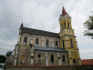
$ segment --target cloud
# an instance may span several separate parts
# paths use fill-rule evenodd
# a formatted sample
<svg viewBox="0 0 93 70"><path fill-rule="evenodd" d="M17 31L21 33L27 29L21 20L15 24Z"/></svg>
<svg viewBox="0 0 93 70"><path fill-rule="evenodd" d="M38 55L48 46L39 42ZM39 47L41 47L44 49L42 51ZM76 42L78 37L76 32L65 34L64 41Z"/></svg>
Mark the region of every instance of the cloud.
<svg viewBox="0 0 93 70"><path fill-rule="evenodd" d="M59 17L62 11L62 6L64 5L65 8L67 12L72 18L72 26L74 30L75 28L75 33L77 37L77 40L80 51L81 57L83 59L85 55L83 55L81 54L86 52L86 49L90 50L91 49L93 49L92 47L93 43L92 42L93 40L89 37L84 37L83 35L84 29L85 31L83 24L88 18L88 17L90 13L90 11L93 11L93 3L92 5L93 1L91 0L63 0L65 1L61 0L6 0L8 1L4 0L0 0L0 48L2 48L7 49L5 48L12 50L14 48L18 38L18 31L21 24L23 22L25 27L28 27L42 30L54 32L58 33L60 31L59 22ZM5 54L7 50L3 52L0 49L0 53ZM88 54L91 56L85 58L93 58L92 54ZM89 46L89 49L88 48Z"/></svg>
<svg viewBox="0 0 93 70"><path fill-rule="evenodd" d="M92 53L93 55L93 48L91 49L92 48L83 49L85 48L81 49L80 50L80 55L82 59L92 59L93 58Z"/></svg>

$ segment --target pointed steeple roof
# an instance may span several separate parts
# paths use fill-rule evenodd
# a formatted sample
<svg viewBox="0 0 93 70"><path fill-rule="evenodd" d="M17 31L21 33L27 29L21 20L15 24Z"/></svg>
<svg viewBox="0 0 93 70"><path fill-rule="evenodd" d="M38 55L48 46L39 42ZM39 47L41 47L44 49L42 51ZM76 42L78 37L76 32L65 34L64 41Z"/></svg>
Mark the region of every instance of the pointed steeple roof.
<svg viewBox="0 0 93 70"><path fill-rule="evenodd" d="M20 27L21 30L23 27L23 21Z"/></svg>
<svg viewBox="0 0 93 70"><path fill-rule="evenodd" d="M66 11L64 7L64 5L62 11L62 16L67 15Z"/></svg>

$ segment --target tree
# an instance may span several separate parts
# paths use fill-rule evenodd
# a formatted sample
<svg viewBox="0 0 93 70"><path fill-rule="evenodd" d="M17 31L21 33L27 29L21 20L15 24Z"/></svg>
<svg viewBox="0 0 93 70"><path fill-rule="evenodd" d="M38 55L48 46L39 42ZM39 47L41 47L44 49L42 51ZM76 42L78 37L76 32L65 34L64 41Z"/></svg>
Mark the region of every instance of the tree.
<svg viewBox="0 0 93 70"><path fill-rule="evenodd" d="M0 63L5 63L6 57L4 55L0 55Z"/></svg>
<svg viewBox="0 0 93 70"><path fill-rule="evenodd" d="M93 40L93 15L91 16L89 16L89 18L84 24L84 25L87 30L84 31L84 36L90 36Z"/></svg>

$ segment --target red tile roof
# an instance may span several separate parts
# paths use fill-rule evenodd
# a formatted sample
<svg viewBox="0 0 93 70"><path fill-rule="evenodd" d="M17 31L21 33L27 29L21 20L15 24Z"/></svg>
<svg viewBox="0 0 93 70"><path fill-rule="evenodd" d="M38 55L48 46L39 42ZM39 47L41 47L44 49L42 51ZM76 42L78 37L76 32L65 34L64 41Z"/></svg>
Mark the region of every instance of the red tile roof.
<svg viewBox="0 0 93 70"><path fill-rule="evenodd" d="M81 62L82 60L82 65L93 65L93 59L82 59Z"/></svg>

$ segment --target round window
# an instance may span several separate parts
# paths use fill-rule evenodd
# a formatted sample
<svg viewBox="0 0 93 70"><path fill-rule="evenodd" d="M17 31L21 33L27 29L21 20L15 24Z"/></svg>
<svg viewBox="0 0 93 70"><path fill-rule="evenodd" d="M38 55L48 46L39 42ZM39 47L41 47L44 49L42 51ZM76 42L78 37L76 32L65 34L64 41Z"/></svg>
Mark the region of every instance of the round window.
<svg viewBox="0 0 93 70"><path fill-rule="evenodd" d="M42 56L39 54L38 57L39 58Z"/></svg>

